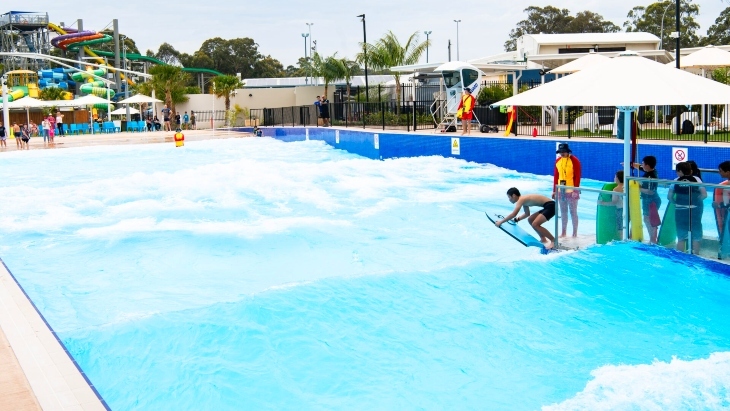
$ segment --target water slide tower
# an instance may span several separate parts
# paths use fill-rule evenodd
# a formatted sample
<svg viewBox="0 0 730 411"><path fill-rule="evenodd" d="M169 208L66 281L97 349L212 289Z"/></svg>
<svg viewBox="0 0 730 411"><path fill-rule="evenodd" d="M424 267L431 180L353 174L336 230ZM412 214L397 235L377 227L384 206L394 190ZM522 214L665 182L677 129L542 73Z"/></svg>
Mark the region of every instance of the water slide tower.
<svg viewBox="0 0 730 411"><path fill-rule="evenodd" d="M47 13L20 11L11 11L0 15L0 52L24 52L48 54L51 49L50 38L48 28L49 18ZM36 71L46 67L46 61L4 56L0 56L0 64L4 65L5 71L18 70L31 70Z"/></svg>

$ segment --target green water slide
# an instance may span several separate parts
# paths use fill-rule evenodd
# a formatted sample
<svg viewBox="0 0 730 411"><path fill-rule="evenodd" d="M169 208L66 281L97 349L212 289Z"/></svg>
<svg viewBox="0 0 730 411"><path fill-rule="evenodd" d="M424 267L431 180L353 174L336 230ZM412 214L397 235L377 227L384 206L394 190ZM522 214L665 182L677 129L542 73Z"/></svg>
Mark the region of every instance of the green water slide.
<svg viewBox="0 0 730 411"><path fill-rule="evenodd" d="M167 63L153 57L148 56L135 53L127 53L125 58L135 61L143 61L150 62L156 64L163 65L167 65ZM214 75L220 75L224 74L215 70L203 68L184 68L182 69L184 72L197 73L204 73ZM110 52L99 50L93 50L93 52L100 56L109 57L113 58L116 55L112 52Z"/></svg>

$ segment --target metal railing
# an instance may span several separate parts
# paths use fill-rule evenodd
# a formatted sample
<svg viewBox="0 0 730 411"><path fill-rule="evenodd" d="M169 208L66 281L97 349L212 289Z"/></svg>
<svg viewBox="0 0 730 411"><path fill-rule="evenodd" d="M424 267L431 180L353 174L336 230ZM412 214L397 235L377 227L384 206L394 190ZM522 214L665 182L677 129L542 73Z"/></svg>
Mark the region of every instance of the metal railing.
<svg viewBox="0 0 730 411"><path fill-rule="evenodd" d="M337 86L329 110L332 126L387 129L409 131L434 130L443 113L432 116L433 108L437 106L442 94L438 84L401 84L399 89L392 85L376 85L369 87L351 87L349 91L344 86ZM707 106L645 106L638 109L635 120L639 139L712 142L730 142L730 105L711 105ZM517 120L513 130L517 135L533 135L566 138L578 137L589 138L615 138L622 123L618 121L618 110L614 107L517 107ZM495 82L483 82L480 88L485 93L477 93L478 104L474 109L474 114L479 123L496 127L501 134L506 130L507 115L498 108L492 108L490 104L512 95L513 83ZM251 119L259 118L261 124L272 126L304 125L313 126L322 125L317 108L313 105L282 107L251 110ZM519 82L517 88L522 91L541 86L540 82Z"/></svg>

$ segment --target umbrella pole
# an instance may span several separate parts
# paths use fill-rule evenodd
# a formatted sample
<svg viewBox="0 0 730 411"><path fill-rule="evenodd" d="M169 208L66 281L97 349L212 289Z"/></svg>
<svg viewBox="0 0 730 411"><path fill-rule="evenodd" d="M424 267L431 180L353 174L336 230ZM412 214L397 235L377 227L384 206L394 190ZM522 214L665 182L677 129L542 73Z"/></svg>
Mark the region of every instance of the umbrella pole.
<svg viewBox="0 0 730 411"><path fill-rule="evenodd" d="M631 175L630 173L632 168L631 159L631 146L632 124L632 112L638 107L626 106L624 107L617 107L620 111L624 113L624 132L623 136L624 150L624 165L623 169L625 178ZM629 195L629 184L625 184L624 187L624 199L623 197L624 207L623 211L624 215L624 221L623 240L628 240L629 234Z"/></svg>
<svg viewBox="0 0 730 411"><path fill-rule="evenodd" d="M29 107L26 107L27 120L27 124L29 131L30 129L30 124L29 111Z"/></svg>

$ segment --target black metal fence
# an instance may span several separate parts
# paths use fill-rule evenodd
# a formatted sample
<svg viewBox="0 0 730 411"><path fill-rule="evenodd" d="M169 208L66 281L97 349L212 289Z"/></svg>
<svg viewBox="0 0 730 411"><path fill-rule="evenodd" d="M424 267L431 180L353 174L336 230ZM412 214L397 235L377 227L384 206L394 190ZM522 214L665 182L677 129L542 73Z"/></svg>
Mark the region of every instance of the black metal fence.
<svg viewBox="0 0 730 411"><path fill-rule="evenodd" d="M399 87L392 85L371 86L367 91L364 87L336 87L333 102L329 103L330 125L348 127L387 129L408 131L435 130L440 122L440 113L435 109L444 98L438 85L403 84ZM708 106L652 106L640 107L636 117L640 139L717 142L730 142L730 105ZM611 138L617 136L618 114L616 107L517 107L517 121L512 131L519 135L596 138ZM262 126L326 126L317 107L313 105L258 109L250 109L251 124L257 123ZM505 133L507 124L507 114L498 108L491 108L490 104L511 96L513 91L513 83L485 82L481 86L484 91L477 96L478 104L474 111L476 122L497 127L500 133ZM517 87L520 92L540 86L538 82L519 82Z"/></svg>

